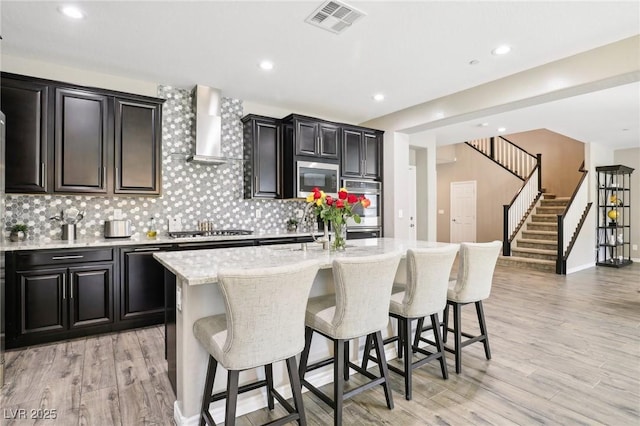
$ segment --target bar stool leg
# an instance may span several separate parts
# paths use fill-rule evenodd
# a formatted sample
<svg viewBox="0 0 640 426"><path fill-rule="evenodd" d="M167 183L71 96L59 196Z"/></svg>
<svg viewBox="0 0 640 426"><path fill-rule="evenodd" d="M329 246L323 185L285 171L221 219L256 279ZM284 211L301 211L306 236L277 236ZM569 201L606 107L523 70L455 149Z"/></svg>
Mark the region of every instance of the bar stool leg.
<svg viewBox="0 0 640 426"><path fill-rule="evenodd" d="M439 359L442 373L443 379L448 379L448 370L446 362L445 352L443 343L441 338L439 324L438 314L436 312L430 316L431 318L432 327L434 334L434 341L437 351L440 355Z"/></svg>
<svg viewBox="0 0 640 426"><path fill-rule="evenodd" d="M484 314L483 310L482 301L475 302L480 331L482 336L484 336L483 341L486 359L491 359L491 355L489 343Z"/></svg>
<svg viewBox="0 0 640 426"><path fill-rule="evenodd" d="M349 365L349 340L348 340L344 342L344 378L345 382L350 380L349 379L349 372L350 374Z"/></svg>
<svg viewBox="0 0 640 426"><path fill-rule="evenodd" d="M392 395L389 383L389 376L386 358L385 356L382 336L380 331L375 333L375 344L376 354L378 361L381 376L384 377L385 380L383 384L387 405L389 409L393 409L394 404L393 403Z"/></svg>
<svg viewBox="0 0 640 426"><path fill-rule="evenodd" d="M403 346L404 348L403 339L404 334L405 336L404 327L405 323L403 319L402 318L398 318L397 322L398 332L398 347L397 351L399 360L403 358Z"/></svg>
<svg viewBox="0 0 640 426"><path fill-rule="evenodd" d="M269 410L274 410L274 406L273 385L273 373L272 364L268 364L264 366L265 370L265 374L267 385L267 394L268 406Z"/></svg>
<svg viewBox="0 0 640 426"><path fill-rule="evenodd" d="M422 317L418 319L418 320L415 337L414 336L414 341L413 345L414 347L418 347L419 345L420 339L424 326L424 317Z"/></svg>
<svg viewBox="0 0 640 426"><path fill-rule="evenodd" d="M365 370L367 369L369 358L370 353L372 349L372 340L371 335L368 335L365 341L365 345L363 354L363 358L361 366L362 369Z"/></svg>
<svg viewBox="0 0 640 426"><path fill-rule="evenodd" d="M342 426L342 414L344 394L344 341L340 339L336 339L334 342L334 403L334 426Z"/></svg>
<svg viewBox="0 0 640 426"><path fill-rule="evenodd" d="M227 392L225 420L225 426L234 426L235 424L236 410L238 391L239 370L229 370L228 373Z"/></svg>
<svg viewBox="0 0 640 426"><path fill-rule="evenodd" d="M217 361L210 354L207 370L203 395L201 412L200 419L200 426L204 426L207 424L206 413L208 413L209 407L211 402L211 398L215 376L217 368Z"/></svg>
<svg viewBox="0 0 640 426"><path fill-rule="evenodd" d="M447 336L449 327L449 304L447 303L443 312L443 323L442 340L445 344L447 341Z"/></svg>
<svg viewBox="0 0 640 426"><path fill-rule="evenodd" d="M293 396L294 405L297 412L299 416L298 423L301 426L306 426L306 418L303 403L300 379L298 373L295 356L294 356L287 359L286 361L289 378Z"/></svg>
<svg viewBox="0 0 640 426"><path fill-rule="evenodd" d="M300 380L304 380L304 378L306 371L311 344L312 337L313 333L313 329L309 327L305 327L305 344L304 349L301 355L300 361L299 372L299 376Z"/></svg>
<svg viewBox="0 0 640 426"><path fill-rule="evenodd" d="M462 350L461 339L462 336L461 331L461 306L458 302L453 304L454 334L454 343L455 357L456 373L460 375L461 369L461 348Z"/></svg>
<svg viewBox="0 0 640 426"><path fill-rule="evenodd" d="M401 340L403 344L404 348L404 361L405 383L405 396L406 400L412 400L412 358L411 341L409 335L411 327L411 320L408 318L404 318L400 320L402 323L402 336Z"/></svg>

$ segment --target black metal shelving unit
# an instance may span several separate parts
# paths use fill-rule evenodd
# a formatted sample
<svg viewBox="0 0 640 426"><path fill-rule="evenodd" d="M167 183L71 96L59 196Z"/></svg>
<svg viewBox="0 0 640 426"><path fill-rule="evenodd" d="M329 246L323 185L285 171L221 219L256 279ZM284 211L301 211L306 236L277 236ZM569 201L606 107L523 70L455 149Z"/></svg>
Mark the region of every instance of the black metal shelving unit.
<svg viewBox="0 0 640 426"><path fill-rule="evenodd" d="M596 262L597 266L620 267L631 264L631 222L630 176L634 169L623 165L596 167L598 195L597 201Z"/></svg>

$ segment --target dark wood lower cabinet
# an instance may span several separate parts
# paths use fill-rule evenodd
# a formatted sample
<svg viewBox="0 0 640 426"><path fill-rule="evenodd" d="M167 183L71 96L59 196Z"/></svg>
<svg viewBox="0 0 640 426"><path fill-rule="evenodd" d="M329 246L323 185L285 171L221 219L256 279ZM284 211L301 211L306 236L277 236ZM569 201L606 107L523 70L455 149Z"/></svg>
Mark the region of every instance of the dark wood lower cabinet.
<svg viewBox="0 0 640 426"><path fill-rule="evenodd" d="M70 309L69 313L70 323L69 327L74 328L92 326L112 323L114 318L113 311L113 264L106 265L95 265L87 267L77 267L69 268L69 301Z"/></svg>
<svg viewBox="0 0 640 426"><path fill-rule="evenodd" d="M85 266L35 269L15 272L17 292L7 291L8 300L17 298L18 310L10 310L14 316L14 320L8 320L7 341L7 348L36 344L108 331L114 321L113 296L114 287L112 263L92 264Z"/></svg>
<svg viewBox="0 0 640 426"><path fill-rule="evenodd" d="M120 277L119 318L119 328L128 328L127 322L138 326L154 324L161 324L164 320L164 312L165 306L164 297L164 267L153 258L153 253L163 250L169 250L172 246L164 246L154 247L143 246L131 248L120 248L120 265L121 273Z"/></svg>
<svg viewBox="0 0 640 426"><path fill-rule="evenodd" d="M20 272L16 274L19 288L19 305L21 314L19 319L20 329L20 334L27 334L58 331L67 329L67 319L66 284L67 268Z"/></svg>

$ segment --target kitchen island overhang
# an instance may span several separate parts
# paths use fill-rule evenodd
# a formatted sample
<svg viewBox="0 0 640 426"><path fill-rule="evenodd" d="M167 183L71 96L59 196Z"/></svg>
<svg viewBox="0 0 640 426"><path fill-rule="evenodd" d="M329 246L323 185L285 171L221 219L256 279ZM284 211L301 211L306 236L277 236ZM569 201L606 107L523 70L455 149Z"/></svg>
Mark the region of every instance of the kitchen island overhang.
<svg viewBox="0 0 640 426"><path fill-rule="evenodd" d="M311 292L310 297L334 293L332 274L332 261L337 258L366 256L400 251L404 257L408 249L439 247L451 245L447 243L405 240L390 238L375 239L349 240L346 251L332 252L322 250L319 245L308 244L305 250L301 244L291 244L272 246L258 246L205 250L155 253L154 257L167 269L167 296L170 296L175 282L175 328L175 338L167 336L168 343L175 341L175 348L168 348L169 353L175 353L176 373L176 401L174 405L174 418L177 425L198 424L208 356L192 333L193 323L200 318L225 312L224 302L218 286L218 272L220 268L249 268L278 266L298 263L303 260L317 260L319 267ZM237 411L238 415L256 410L266 406L266 399L259 390L239 396ZM279 391L286 397L291 396L285 368L276 364L274 368L274 381ZM312 346L310 360L320 359L330 354L330 344L317 339ZM314 372L309 378L316 383L330 383L333 378L330 365ZM211 410L215 420L223 419L224 401L218 401ZM241 382L262 378L263 371L253 370L242 374ZM402 260L398 269L399 280L404 276L405 264ZM358 345L349 352L360 358L362 350ZM219 380L220 388L216 387L213 392L222 391L224 380Z"/></svg>

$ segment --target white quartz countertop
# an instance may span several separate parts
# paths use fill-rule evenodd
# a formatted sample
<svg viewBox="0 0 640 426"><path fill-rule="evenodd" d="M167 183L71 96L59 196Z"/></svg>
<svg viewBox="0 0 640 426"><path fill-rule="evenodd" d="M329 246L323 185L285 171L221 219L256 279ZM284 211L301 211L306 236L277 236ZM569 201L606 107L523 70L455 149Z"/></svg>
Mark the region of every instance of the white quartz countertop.
<svg viewBox="0 0 640 426"><path fill-rule="evenodd" d="M245 240L277 238L282 238L305 237L311 235L307 232L302 233L264 232L249 235L229 236L205 236L173 238L166 235L160 235L154 239L150 239L145 236L137 235L127 238L106 238L96 237L79 239L72 241L55 240L47 238L39 240L29 240L21 242L11 242L5 240L2 244L2 251L38 250L69 248L73 249L77 248L110 247L136 245L157 245L166 244L199 243L222 241Z"/></svg>
<svg viewBox="0 0 640 426"><path fill-rule="evenodd" d="M297 263L303 260L314 259L318 261L320 268L330 268L332 263L333 259L343 257L354 257L387 253L392 252L400 252L404 255L408 249L417 248L440 247L450 245L449 243L404 240L392 238L371 238L373 239L348 240L346 250L341 252L331 252L323 250L320 245L313 243L307 243L307 249L303 250L301 244L289 244L266 246L257 246L204 250L194 250L154 253L154 257L170 271L189 285L197 285L213 283L217 282L219 268L241 268L245 269L270 267Z"/></svg>

